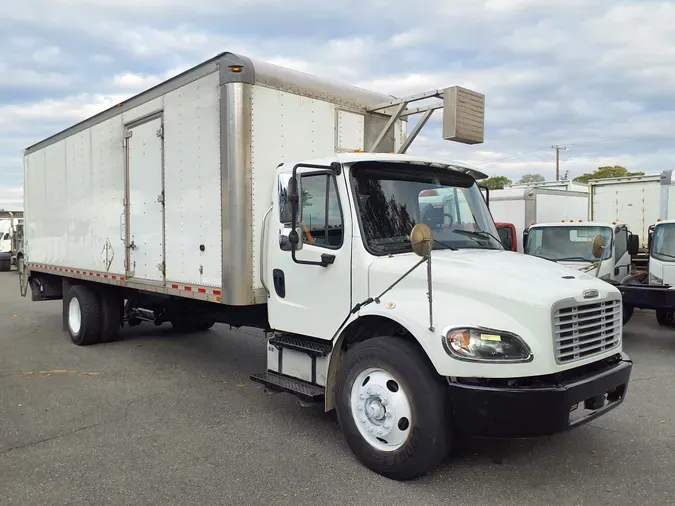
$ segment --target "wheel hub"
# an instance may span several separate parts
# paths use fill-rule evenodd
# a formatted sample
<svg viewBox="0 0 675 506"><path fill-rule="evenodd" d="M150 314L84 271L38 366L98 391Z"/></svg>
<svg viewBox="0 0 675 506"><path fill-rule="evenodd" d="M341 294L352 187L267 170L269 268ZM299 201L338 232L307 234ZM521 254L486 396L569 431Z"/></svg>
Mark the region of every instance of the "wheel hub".
<svg viewBox="0 0 675 506"><path fill-rule="evenodd" d="M351 392L351 402L353 419L361 434L368 443L379 450L392 451L402 446L407 439L410 429L411 406L405 393L397 379L390 373L381 369L370 368L360 373L355 380Z"/></svg>

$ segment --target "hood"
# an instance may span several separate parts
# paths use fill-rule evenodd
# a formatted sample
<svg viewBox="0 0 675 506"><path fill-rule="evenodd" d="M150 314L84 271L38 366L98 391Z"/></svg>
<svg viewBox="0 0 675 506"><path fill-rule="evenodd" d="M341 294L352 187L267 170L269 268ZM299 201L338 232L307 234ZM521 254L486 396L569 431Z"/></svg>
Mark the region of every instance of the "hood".
<svg viewBox="0 0 675 506"><path fill-rule="evenodd" d="M598 289L601 295L613 289L604 282L576 269L538 257L506 251L488 250L462 250L456 251L442 250L432 252L432 278L435 298L446 291L479 300L485 300L485 296L502 298L512 303L536 304L549 306L563 298L580 297L584 290L591 288ZM413 254L377 258L370 267L370 296L376 296L420 259ZM420 266L408 276L411 280L400 283L411 288L413 284L426 287L426 267Z"/></svg>

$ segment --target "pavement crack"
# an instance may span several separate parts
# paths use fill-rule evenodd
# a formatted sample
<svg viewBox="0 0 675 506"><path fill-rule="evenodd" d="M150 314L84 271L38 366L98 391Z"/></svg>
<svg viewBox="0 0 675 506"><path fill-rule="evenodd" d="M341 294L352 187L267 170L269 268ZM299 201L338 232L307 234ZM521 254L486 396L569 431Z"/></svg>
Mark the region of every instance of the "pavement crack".
<svg viewBox="0 0 675 506"><path fill-rule="evenodd" d="M77 433L96 427L118 422L128 417L130 408L136 401L132 400L127 403L123 414L110 420L103 421L92 424L61 434L45 438L24 444L15 446L1 452L0 451L0 456L7 454L13 451L22 449L48 442L71 436Z"/></svg>

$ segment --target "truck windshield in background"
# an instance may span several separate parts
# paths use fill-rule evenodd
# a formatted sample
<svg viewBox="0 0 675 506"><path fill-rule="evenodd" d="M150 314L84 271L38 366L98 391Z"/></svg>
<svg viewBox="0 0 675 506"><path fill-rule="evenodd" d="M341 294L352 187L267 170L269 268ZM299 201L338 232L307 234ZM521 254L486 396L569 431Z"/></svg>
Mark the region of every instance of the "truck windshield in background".
<svg viewBox="0 0 675 506"><path fill-rule="evenodd" d="M434 249L504 249L482 194L472 177L458 172L415 166L406 169L397 164L368 163L363 162L352 169L352 183L357 204L365 246L372 253L378 255L411 251L410 233L416 223L427 223L434 232Z"/></svg>
<svg viewBox="0 0 675 506"><path fill-rule="evenodd" d="M592 262L597 260L592 255L592 244L595 237L599 235L604 236L606 247L602 259L611 257L613 244L612 237L612 228L608 227L596 226L573 227L569 226L553 226L549 227L532 227L528 234L524 250L526 254L537 256L554 261L567 261Z"/></svg>
<svg viewBox="0 0 675 506"><path fill-rule="evenodd" d="M669 262L675 261L675 223L666 223L664 224L657 224L654 230L651 251L651 256L659 260Z"/></svg>

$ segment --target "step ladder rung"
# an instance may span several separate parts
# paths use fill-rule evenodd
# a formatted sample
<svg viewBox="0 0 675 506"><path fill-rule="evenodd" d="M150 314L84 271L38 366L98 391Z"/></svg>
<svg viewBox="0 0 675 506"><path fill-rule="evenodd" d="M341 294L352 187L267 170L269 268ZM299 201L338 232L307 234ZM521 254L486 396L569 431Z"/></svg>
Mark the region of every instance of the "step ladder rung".
<svg viewBox="0 0 675 506"><path fill-rule="evenodd" d="M281 348L291 349L303 352L309 355L324 357L331 353L332 347L330 343L325 343L287 335L279 334L272 337L268 343Z"/></svg>
<svg viewBox="0 0 675 506"><path fill-rule="evenodd" d="M324 399L325 389L319 386L310 384L299 380L268 371L268 372L254 374L250 376L251 380L262 384L271 389L278 390L291 393L303 399L311 401L318 401Z"/></svg>

